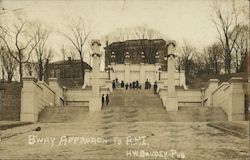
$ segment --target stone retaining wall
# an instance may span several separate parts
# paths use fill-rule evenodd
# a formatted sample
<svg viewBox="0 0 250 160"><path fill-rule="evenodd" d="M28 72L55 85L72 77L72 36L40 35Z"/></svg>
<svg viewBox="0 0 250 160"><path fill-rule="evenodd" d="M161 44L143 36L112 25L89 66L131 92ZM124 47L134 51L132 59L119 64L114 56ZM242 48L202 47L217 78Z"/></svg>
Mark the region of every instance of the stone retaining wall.
<svg viewBox="0 0 250 160"><path fill-rule="evenodd" d="M4 83L0 84L0 120L11 120L16 121L20 120L21 101L21 92L22 86L20 83L16 83L15 82L11 83Z"/></svg>

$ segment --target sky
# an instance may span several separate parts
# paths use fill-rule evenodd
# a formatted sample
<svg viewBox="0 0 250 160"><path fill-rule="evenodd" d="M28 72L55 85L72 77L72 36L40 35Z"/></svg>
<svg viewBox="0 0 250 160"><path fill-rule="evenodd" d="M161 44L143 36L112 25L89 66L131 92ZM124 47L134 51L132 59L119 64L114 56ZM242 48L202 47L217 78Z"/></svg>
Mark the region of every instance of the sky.
<svg viewBox="0 0 250 160"><path fill-rule="evenodd" d="M34 20L38 20L50 27L55 32L50 37L50 43L58 53L58 48L64 43L68 43L57 34L58 31L63 31L65 27L65 23L80 16L87 20L92 25L92 33L91 38L95 38L99 39L115 30L117 28L123 28L134 27L140 25L145 25L161 32L167 39L174 40L177 42L177 46L181 46L184 40L198 48L202 48L210 44L216 40L217 32L213 23L211 20L212 13L211 6L217 0L0 0L0 5L9 11L4 16L9 16L15 14L23 14L30 19ZM248 6L248 0L237 0L237 4ZM226 4L230 2L229 0L221 1ZM17 11L13 12L14 9L18 9Z"/></svg>

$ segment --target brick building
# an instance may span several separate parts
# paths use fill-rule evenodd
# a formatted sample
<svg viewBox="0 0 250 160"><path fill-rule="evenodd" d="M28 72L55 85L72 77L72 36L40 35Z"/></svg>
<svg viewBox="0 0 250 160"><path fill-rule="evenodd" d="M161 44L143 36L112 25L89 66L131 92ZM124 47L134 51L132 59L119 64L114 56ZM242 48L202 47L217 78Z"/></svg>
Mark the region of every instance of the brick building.
<svg viewBox="0 0 250 160"><path fill-rule="evenodd" d="M162 69L166 69L166 62L163 58L167 56L167 50L166 41L162 39L150 39L152 40L146 39L140 39L136 40L128 40L121 42L115 42L110 44L106 43L105 52L105 66L107 67L111 62L111 55L113 51L115 55L115 63L119 64L123 64L125 59L125 55L128 51L130 55L130 63L134 64L138 64L142 61L141 57L141 53L143 52L145 56L144 62L150 64L154 64L156 61L155 56L157 51L159 54L159 60L162 67Z"/></svg>
<svg viewBox="0 0 250 160"><path fill-rule="evenodd" d="M64 61L60 61L49 63L49 77L52 78L58 78L59 82L63 85L67 87L80 86L84 83L83 82L81 72L81 64L80 60L77 60L71 59L69 56L68 60ZM84 63L84 67L85 71L86 69L90 70L92 69L90 65L85 62Z"/></svg>

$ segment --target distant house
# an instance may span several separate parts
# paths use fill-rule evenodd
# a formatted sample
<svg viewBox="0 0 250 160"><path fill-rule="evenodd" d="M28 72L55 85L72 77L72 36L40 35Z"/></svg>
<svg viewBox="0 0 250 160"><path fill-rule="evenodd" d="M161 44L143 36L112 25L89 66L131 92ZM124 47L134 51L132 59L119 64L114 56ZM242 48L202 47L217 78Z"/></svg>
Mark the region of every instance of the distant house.
<svg viewBox="0 0 250 160"><path fill-rule="evenodd" d="M80 60L76 60L72 59L69 57L68 60L64 61L58 61L50 63L49 64L49 77L62 78L82 78L81 71L81 67ZM90 70L92 69L90 65L85 62L83 68L86 69Z"/></svg>
<svg viewBox="0 0 250 160"><path fill-rule="evenodd" d="M48 69L49 67L49 78L58 78L59 82L63 85L67 87L70 87L79 86L83 85L83 81L81 73L81 64L80 60L75 60L70 58L72 57L69 57L68 60L64 61L58 61L50 63L49 64ZM87 68L88 70L92 70L91 66L85 62L84 63L83 67L85 71Z"/></svg>

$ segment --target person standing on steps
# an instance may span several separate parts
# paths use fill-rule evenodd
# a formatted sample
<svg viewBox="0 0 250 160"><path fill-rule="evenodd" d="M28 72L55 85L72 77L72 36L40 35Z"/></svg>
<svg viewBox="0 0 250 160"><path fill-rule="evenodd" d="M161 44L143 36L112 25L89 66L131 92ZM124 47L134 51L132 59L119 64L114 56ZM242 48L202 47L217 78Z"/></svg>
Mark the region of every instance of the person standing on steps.
<svg viewBox="0 0 250 160"><path fill-rule="evenodd" d="M124 81L122 81L121 84L121 88L124 88Z"/></svg>
<svg viewBox="0 0 250 160"><path fill-rule="evenodd" d="M149 89L149 83L148 78L145 83L145 90Z"/></svg>
<svg viewBox="0 0 250 160"><path fill-rule="evenodd" d="M136 86L135 87L135 82L133 80L132 84L133 90L134 90Z"/></svg>
<svg viewBox="0 0 250 160"><path fill-rule="evenodd" d="M127 82L125 86L126 90L128 90L128 86L129 86Z"/></svg>
<svg viewBox="0 0 250 160"><path fill-rule="evenodd" d="M109 102L109 95L107 93L106 98L106 106L108 106Z"/></svg>
<svg viewBox="0 0 250 160"><path fill-rule="evenodd" d="M155 82L154 85L154 94L157 94L157 89L158 85L157 87L157 82Z"/></svg>
<svg viewBox="0 0 250 160"><path fill-rule="evenodd" d="M102 94L102 108L104 107L105 97L104 99L104 94Z"/></svg>
<svg viewBox="0 0 250 160"><path fill-rule="evenodd" d="M116 85L115 80L113 80L112 85L113 91L116 87Z"/></svg>

